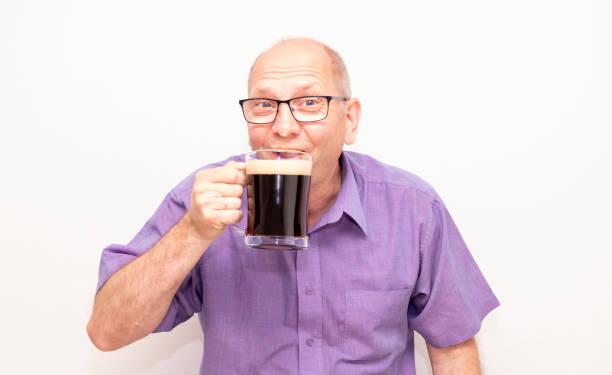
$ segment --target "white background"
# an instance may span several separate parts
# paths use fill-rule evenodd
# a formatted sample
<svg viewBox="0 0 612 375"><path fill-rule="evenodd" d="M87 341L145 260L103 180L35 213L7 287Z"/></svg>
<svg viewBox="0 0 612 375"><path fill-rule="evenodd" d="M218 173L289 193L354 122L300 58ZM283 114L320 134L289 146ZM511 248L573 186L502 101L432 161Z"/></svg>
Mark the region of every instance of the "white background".
<svg viewBox="0 0 612 375"><path fill-rule="evenodd" d="M610 374L612 295L612 244L612 165L612 9L610 1L403 1L272 2L3 0L0 4L0 325L0 374L197 374L203 340L196 318L166 334L155 335L113 353L99 353L88 340L84 329L91 311L101 250L108 244L128 242L174 185L199 166L247 150L247 131L236 100L245 97L247 72L256 55L281 37L310 36L327 43L343 55L351 75L354 95L362 100L363 112L358 142L349 149L364 152L418 174L433 185L445 201L472 252L503 305L487 317L477 338L485 374ZM418 369L422 375L430 372L423 343L418 341Z"/></svg>

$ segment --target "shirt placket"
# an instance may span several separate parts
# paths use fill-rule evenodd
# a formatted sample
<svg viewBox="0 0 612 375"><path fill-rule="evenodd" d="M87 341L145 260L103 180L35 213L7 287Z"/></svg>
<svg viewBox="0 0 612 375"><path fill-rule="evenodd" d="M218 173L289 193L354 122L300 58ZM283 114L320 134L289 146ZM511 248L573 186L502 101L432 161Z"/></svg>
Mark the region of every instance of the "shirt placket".
<svg viewBox="0 0 612 375"><path fill-rule="evenodd" d="M297 257L298 314L299 363L299 373L304 375L307 374L315 374L319 375L324 373L323 369L322 346L323 309L322 302L319 248L316 239L316 235L310 234L310 247L306 250L298 252Z"/></svg>

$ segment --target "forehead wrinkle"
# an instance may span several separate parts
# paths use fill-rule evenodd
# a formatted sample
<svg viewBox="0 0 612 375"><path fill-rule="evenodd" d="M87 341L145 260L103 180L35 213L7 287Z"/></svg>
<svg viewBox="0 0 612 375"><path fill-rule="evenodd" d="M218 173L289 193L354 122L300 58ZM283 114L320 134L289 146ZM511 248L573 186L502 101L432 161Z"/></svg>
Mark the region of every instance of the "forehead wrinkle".
<svg viewBox="0 0 612 375"><path fill-rule="evenodd" d="M252 76L253 78L264 77L271 75L282 75L291 77L297 75L305 75L319 77L323 77L329 74L325 66L322 65L318 67L298 66L291 66L287 67L279 66L270 66L262 67L258 69L254 69Z"/></svg>
<svg viewBox="0 0 612 375"><path fill-rule="evenodd" d="M250 89L260 91L260 90L273 91L272 88L278 88L278 83L284 81L294 81L282 86L290 86L293 91L309 89L315 87L322 89L328 85L330 79L323 74L317 69L305 69L297 68L278 68L266 69L262 72L254 72L250 84Z"/></svg>
<svg viewBox="0 0 612 375"><path fill-rule="evenodd" d="M323 86L318 83L314 82L308 82L308 83L292 85L289 96L293 97L297 96L312 95L322 95ZM282 100L290 99L290 97L284 98L280 98L277 91L278 87L277 85L270 85L265 81L258 82L257 86L252 88L250 95L252 94L258 97L262 97L264 96L277 99Z"/></svg>
<svg viewBox="0 0 612 375"><path fill-rule="evenodd" d="M277 53L273 55L267 55L264 53L255 63L253 67L253 72L258 70L277 69L281 70L285 69L289 70L294 69L307 69L309 68L318 70L322 72L327 71L330 64L327 56L313 55L312 53L306 54L300 51L293 55L288 55L292 52L287 51L283 53Z"/></svg>
<svg viewBox="0 0 612 375"><path fill-rule="evenodd" d="M325 79L319 75L313 73L309 74L294 72L296 73L291 73L283 74L273 73L263 74L253 79L253 83L256 83L260 81L273 81L296 80L314 82L325 82Z"/></svg>
<svg viewBox="0 0 612 375"><path fill-rule="evenodd" d="M280 80L287 79L294 79L298 77L306 77L325 83L333 82L333 71L327 62L326 58L321 60L320 56L304 56L296 61L297 56L291 57L292 61L286 61L285 57L281 55L280 60L274 56L267 56L263 55L253 66L249 79L249 86L254 86L259 80L268 79Z"/></svg>

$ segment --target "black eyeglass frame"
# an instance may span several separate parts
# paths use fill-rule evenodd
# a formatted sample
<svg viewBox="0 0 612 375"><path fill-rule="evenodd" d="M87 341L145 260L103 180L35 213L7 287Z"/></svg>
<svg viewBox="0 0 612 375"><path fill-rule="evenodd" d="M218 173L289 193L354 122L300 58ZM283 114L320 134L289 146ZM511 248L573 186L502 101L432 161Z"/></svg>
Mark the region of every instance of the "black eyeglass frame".
<svg viewBox="0 0 612 375"><path fill-rule="evenodd" d="M289 108L290 112L295 120L299 122L312 122L321 121L327 118L329 111L329 104L331 100L336 100L344 102L348 101L350 99L349 97L335 96L327 96L307 95L293 98L285 100L279 100L268 98L251 98L238 100L242 110L243 116L248 123L260 125L273 123L276 119L281 104L286 103ZM307 98L312 98L324 98L327 100L327 104L325 117L318 120L308 121L301 121L296 118L291 107L289 103L294 100L298 99ZM276 112L274 117L271 121L267 122L252 122L247 119L244 110L243 104L250 100L266 100L276 102Z"/></svg>

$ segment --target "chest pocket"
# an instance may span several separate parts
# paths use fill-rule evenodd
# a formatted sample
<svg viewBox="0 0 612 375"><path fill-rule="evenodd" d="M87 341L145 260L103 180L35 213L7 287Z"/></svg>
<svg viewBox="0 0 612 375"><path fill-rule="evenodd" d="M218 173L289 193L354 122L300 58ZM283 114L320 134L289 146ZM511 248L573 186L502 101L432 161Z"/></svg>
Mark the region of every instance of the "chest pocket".
<svg viewBox="0 0 612 375"><path fill-rule="evenodd" d="M373 360L386 358L395 358L403 353L406 347L408 332L407 311L410 298L410 289L400 289L398 290L377 291L363 290L346 290L345 294L346 304L345 319L343 331L343 351L353 360Z"/></svg>

